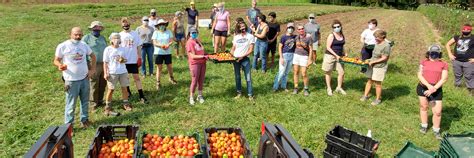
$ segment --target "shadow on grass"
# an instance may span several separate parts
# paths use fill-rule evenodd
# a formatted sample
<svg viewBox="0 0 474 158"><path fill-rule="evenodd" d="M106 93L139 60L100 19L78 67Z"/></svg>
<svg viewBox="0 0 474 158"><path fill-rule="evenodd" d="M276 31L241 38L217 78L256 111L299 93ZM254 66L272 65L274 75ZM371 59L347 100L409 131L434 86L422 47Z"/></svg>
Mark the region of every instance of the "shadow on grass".
<svg viewBox="0 0 474 158"><path fill-rule="evenodd" d="M365 85L367 81L367 78L365 77L361 77L357 78L344 82L344 88L347 90L356 90L362 92L364 91Z"/></svg>
<svg viewBox="0 0 474 158"><path fill-rule="evenodd" d="M463 115L460 109L456 106L444 106L442 112L442 116L441 127L443 131L449 131L451 124L454 122L461 120L461 119L463 116ZM432 118L432 116L429 117Z"/></svg>
<svg viewBox="0 0 474 158"><path fill-rule="evenodd" d="M406 96L406 95L410 94L410 89L412 88L405 85L395 85L397 86L393 86L386 88L388 89L383 89L382 94L383 101L384 100L392 100L397 98L398 97Z"/></svg>

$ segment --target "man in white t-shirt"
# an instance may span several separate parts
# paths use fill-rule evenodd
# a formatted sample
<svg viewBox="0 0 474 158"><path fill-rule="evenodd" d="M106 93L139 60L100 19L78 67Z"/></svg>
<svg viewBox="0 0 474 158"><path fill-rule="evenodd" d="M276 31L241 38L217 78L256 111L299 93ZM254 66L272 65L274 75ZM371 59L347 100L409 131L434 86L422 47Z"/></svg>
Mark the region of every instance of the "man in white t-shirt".
<svg viewBox="0 0 474 158"><path fill-rule="evenodd" d="M244 76L247 83L247 89L250 102L253 101L253 94L251 74L251 66L250 61L248 57L253 51L254 46L256 38L253 35L246 32L247 28L248 28L244 21L239 23L239 29L234 31L237 32L232 41L233 45L231 51L231 53L237 60L233 63L234 67L235 81L236 82L237 96L234 98L237 99L241 97L242 90L241 77L241 68L244 72Z"/></svg>
<svg viewBox="0 0 474 158"><path fill-rule="evenodd" d="M155 25L157 25L159 18L157 15L156 9L151 9L150 12L149 20L148 25L153 28L155 28Z"/></svg>
<svg viewBox="0 0 474 158"><path fill-rule="evenodd" d="M89 77L95 73L96 65L96 56L92 52L91 48L85 43L81 41L83 34L82 30L78 27L71 28L70 39L58 45L55 53L54 64L62 72L62 76L64 80L66 96L65 115L65 123L74 123L74 113L76 100L78 96L80 100L80 112L81 110L80 119L81 123L80 124L82 128L88 128L91 123L88 118L89 94L90 88ZM89 69L87 62L87 55L91 60Z"/></svg>
<svg viewBox="0 0 474 158"><path fill-rule="evenodd" d="M139 70L138 70L142 63L141 55L141 46L142 44L141 39L136 31L131 30L130 27L131 23L130 22L127 18L122 18L122 25L123 31L119 32L121 39L121 47L124 47L125 51L125 58L127 59L126 66L128 73L132 75L136 85L136 87L139 93L140 101L142 103L146 103L147 101L143 93L141 80L139 76ZM131 92L129 87L127 87L127 91L129 92L129 96L131 96ZM126 108L126 110L132 110L131 106L130 108Z"/></svg>

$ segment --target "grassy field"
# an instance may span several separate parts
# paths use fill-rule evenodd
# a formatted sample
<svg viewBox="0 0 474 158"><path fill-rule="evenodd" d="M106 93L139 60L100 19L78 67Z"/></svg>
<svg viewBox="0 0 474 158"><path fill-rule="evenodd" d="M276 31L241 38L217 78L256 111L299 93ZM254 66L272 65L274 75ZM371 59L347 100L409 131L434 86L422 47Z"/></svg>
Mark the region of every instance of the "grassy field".
<svg viewBox="0 0 474 158"><path fill-rule="evenodd" d="M418 101L415 91L417 64L427 46L435 42L433 33L424 20L421 13L409 11L385 10L363 10L345 7L346 10L359 10L351 12L328 14L317 18L322 25L323 37L327 37L330 24L334 18L343 21L344 32L348 41L347 48L353 52L350 56L356 56L360 46L358 38L369 18L377 18L381 28L388 30L388 38L396 42L390 62L388 75L384 84L383 104L376 107L369 106L369 102L359 102L366 79L355 67L347 66L345 85L348 95L327 96L320 66L322 53L319 53L318 66L311 67L309 74L311 82L309 97L288 94L284 92L272 93L271 86L277 69L272 67L267 74L252 73L256 101L252 103L245 99L234 100L235 90L232 65L208 63L204 94L206 98L205 104L190 107L187 102L190 79L186 60L174 60L174 68L179 85L172 86L163 77L163 88L158 91L154 90L154 78L147 77L144 81L144 90L150 101L149 105L138 104L134 86L131 87L134 94L132 101L135 107L134 112L126 112L120 117L105 117L99 112L90 114L90 118L94 123L94 127L86 130L76 128L74 139L74 154L81 157L85 155L92 140L96 127L102 124L138 124L142 130L166 134L202 132L204 128L215 126L224 127L241 127L249 140L253 153L257 152L260 123L266 121L283 124L302 146L319 156L325 148L324 138L326 133L338 124L362 133L372 130L373 137L382 142L378 152L378 157L389 157L396 153L407 139L428 150L437 150L439 143L431 133L425 135L419 134ZM95 16L67 12L63 13L52 13L56 5L46 6L26 6L22 7L0 6L0 32L3 36L0 40L0 86L1 92L0 107L0 157L18 157L24 154L39 137L48 126L56 126L63 123L64 99L60 74L52 64L55 47L61 42L67 39L70 28L74 26L85 28L94 20L102 20L106 26L105 35L119 31L119 23L113 19L124 15L123 10L106 11L111 17ZM474 129L473 107L473 100L464 89L457 89L452 86L452 71L444 88L445 94L442 125L442 132L458 133ZM299 11L303 8L320 13L331 13L324 10L331 7L315 5L304 6L268 6L268 10L276 10L280 20L288 18L303 18L308 11ZM201 35L207 52L212 52L209 31L201 28ZM132 15L137 16L147 13L148 8L141 12ZM118 98L118 92L114 98Z"/></svg>

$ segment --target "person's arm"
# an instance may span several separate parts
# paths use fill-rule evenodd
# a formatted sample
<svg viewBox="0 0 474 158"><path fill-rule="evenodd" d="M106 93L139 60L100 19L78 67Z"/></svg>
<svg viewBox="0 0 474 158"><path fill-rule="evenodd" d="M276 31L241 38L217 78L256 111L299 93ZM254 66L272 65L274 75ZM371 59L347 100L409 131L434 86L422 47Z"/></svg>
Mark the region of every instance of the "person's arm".
<svg viewBox="0 0 474 158"><path fill-rule="evenodd" d="M230 35L231 27L230 16L230 12L227 17L227 35L229 36Z"/></svg>
<svg viewBox="0 0 474 158"><path fill-rule="evenodd" d="M254 36L258 38L265 38L268 31L268 25L265 25L261 33L259 34L258 35L257 31L255 31Z"/></svg>
<svg viewBox="0 0 474 158"><path fill-rule="evenodd" d="M196 55L194 48L193 50L194 46L190 45L189 46L190 50L188 50L188 54L190 58L191 57L193 59L200 59L205 58L205 55Z"/></svg>
<svg viewBox="0 0 474 158"><path fill-rule="evenodd" d="M103 67L104 75L104 79L107 80L109 79L109 75L108 62L104 62Z"/></svg>
<svg viewBox="0 0 474 158"><path fill-rule="evenodd" d="M62 62L62 58L55 56L54 61L53 59L53 63L57 68L58 66L58 70L62 71L67 70L67 65L62 63L61 60Z"/></svg>
<svg viewBox="0 0 474 158"><path fill-rule="evenodd" d="M390 57L386 55L382 55L380 59L372 61L369 62L369 66L373 66L373 65L387 61L389 58Z"/></svg>
<svg viewBox="0 0 474 158"><path fill-rule="evenodd" d="M95 54L91 52L89 56L91 60L90 66L92 67L89 69L88 77L90 78L95 74L96 70L96 58Z"/></svg>
<svg viewBox="0 0 474 158"><path fill-rule="evenodd" d="M441 88L443 84L447 81L448 77L448 70L442 70L442 73L441 80L437 82L435 86L434 87L436 90L440 88L440 86Z"/></svg>
<svg viewBox="0 0 474 158"><path fill-rule="evenodd" d="M253 24L250 19L249 15L249 11L251 10L247 10L247 14L246 17L247 23L251 24L249 26L250 28Z"/></svg>
<svg viewBox="0 0 474 158"><path fill-rule="evenodd" d="M453 55L451 47L454 43L455 45L455 40L456 39L452 38L446 43L446 50L447 48L448 55L450 59L450 60L454 60L457 58Z"/></svg>
<svg viewBox="0 0 474 158"><path fill-rule="evenodd" d="M199 17L198 19L199 15L199 13L196 9L195 23L196 30L198 28L199 24L198 22L200 21L198 21Z"/></svg>
<svg viewBox="0 0 474 158"><path fill-rule="evenodd" d="M313 63L312 60L312 54L313 56L312 50L313 52L312 43L313 43L312 40L308 40L310 41L308 45L309 49L308 47L308 58L307 67L308 67ZM309 38L311 38L310 36Z"/></svg>
<svg viewBox="0 0 474 158"><path fill-rule="evenodd" d="M233 44L231 49L230 52L233 56L234 54L234 52L236 48L235 49L235 44Z"/></svg>
<svg viewBox="0 0 474 158"><path fill-rule="evenodd" d="M365 29L361 35L360 39L361 43L365 44Z"/></svg>
<svg viewBox="0 0 474 158"><path fill-rule="evenodd" d="M279 61L281 65L282 64L283 65L284 64L283 51L282 53L283 49L282 51L283 47L283 44L280 42L278 46Z"/></svg>
<svg viewBox="0 0 474 158"><path fill-rule="evenodd" d="M177 22L176 17L172 24L172 33L175 34L176 34L177 30Z"/></svg>
<svg viewBox="0 0 474 158"><path fill-rule="evenodd" d="M326 48L329 52L330 53L334 56L335 56L338 61L340 57L340 56L337 55L331 47L332 43L334 39L334 35L332 34L330 34L327 39Z"/></svg>
<svg viewBox="0 0 474 158"><path fill-rule="evenodd" d="M210 33L211 37L215 34L213 33L217 23L217 12L216 15L215 14L212 26L211 31Z"/></svg>
<svg viewBox="0 0 474 158"><path fill-rule="evenodd" d="M244 56L241 58L249 56L253 51L254 49L254 43L251 43L251 44L248 50Z"/></svg>
<svg viewBox="0 0 474 158"><path fill-rule="evenodd" d="M269 41L271 42L275 42L273 41L277 40L278 35L279 37L280 31L278 31L274 37L272 37L274 38Z"/></svg>

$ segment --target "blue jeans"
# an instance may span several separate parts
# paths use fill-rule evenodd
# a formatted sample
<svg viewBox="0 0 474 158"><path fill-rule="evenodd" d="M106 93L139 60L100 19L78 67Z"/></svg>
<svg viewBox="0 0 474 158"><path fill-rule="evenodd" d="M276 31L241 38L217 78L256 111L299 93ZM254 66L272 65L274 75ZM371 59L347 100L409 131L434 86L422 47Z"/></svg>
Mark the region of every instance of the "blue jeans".
<svg viewBox="0 0 474 158"><path fill-rule="evenodd" d="M81 122L87 121L88 117L89 96L90 86L89 80L90 79L86 78L78 81L65 81L65 85L67 90L66 92L66 96L65 117L65 123L73 123L74 121L75 106L77 98L78 96L80 100L80 112Z"/></svg>
<svg viewBox="0 0 474 158"><path fill-rule="evenodd" d="M277 90L279 87L283 89L286 89L287 83L287 77L292 68L293 64L292 64L294 52L284 52L283 55L284 62L283 64L279 64L279 70L276 76L275 77L273 87L274 90Z"/></svg>
<svg viewBox="0 0 474 158"><path fill-rule="evenodd" d="M248 57L246 57L241 60L241 61L233 63L234 67L235 81L236 83L237 93L241 94L242 90L241 75L241 68L244 72L244 76L247 83L247 86L248 96L253 96L252 82L251 75L251 67L250 62Z"/></svg>
<svg viewBox="0 0 474 158"><path fill-rule="evenodd" d="M266 53L268 45L268 43L269 42L258 39L257 39L255 43L254 54L253 62L252 66L256 71L257 69L257 62L259 57L261 58L262 66L262 71L265 72L266 70Z"/></svg>
<svg viewBox="0 0 474 158"><path fill-rule="evenodd" d="M144 46L141 48L142 62L141 70L143 75L146 75L146 59L148 62L149 70L149 74L153 74L154 66L153 59L153 55L154 49L153 45L145 46Z"/></svg>

